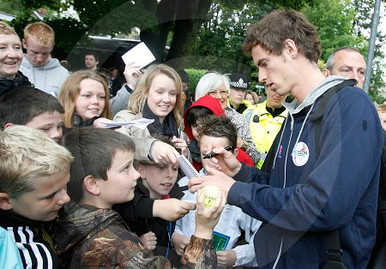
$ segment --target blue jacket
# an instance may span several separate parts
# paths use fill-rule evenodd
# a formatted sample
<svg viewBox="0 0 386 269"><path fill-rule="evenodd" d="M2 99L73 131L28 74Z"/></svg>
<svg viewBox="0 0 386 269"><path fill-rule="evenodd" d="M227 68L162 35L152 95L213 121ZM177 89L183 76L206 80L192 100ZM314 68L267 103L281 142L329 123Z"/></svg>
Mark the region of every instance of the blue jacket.
<svg viewBox="0 0 386 269"><path fill-rule="evenodd" d="M16 244L6 230L0 227L0 268L15 269L22 269L23 267L23 263L22 263L18 249L16 246Z"/></svg>
<svg viewBox="0 0 386 269"><path fill-rule="evenodd" d="M374 106L364 91L353 87L345 87L332 98L325 109L320 136L319 156L316 156L316 125L308 119L312 113L318 110L318 97L328 89L342 81L339 77L332 76L309 94L301 105L291 104L287 107L290 113L286 121L275 156L273 167L269 177L265 176L257 169L244 167L235 178L251 177L252 183L236 182L228 193L228 204L238 205L245 212L253 217L262 220L263 224L255 237L255 250L259 268L321 268L327 259L324 238L326 232L338 229L344 262L348 268L365 268L375 241L375 226L381 150L383 143L383 135L378 116Z"/></svg>

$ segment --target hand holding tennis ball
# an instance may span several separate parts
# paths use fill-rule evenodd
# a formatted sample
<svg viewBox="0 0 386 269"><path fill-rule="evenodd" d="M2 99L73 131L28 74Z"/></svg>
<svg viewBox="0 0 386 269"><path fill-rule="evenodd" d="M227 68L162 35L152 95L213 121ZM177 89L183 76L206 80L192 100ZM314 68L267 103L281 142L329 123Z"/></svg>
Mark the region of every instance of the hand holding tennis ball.
<svg viewBox="0 0 386 269"><path fill-rule="evenodd" d="M208 208L215 204L221 193L221 191L217 186L213 185L208 185L206 186L200 190L198 195L201 195L202 192L204 196L204 207L207 208Z"/></svg>

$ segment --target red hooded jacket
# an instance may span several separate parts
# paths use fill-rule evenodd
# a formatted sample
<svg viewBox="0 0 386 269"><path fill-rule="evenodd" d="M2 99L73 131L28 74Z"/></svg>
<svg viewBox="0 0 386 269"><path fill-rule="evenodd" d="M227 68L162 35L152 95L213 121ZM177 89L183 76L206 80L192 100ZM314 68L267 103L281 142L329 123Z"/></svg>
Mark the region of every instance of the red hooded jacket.
<svg viewBox="0 0 386 269"><path fill-rule="evenodd" d="M191 108L196 107L203 107L207 108L212 111L215 116L219 117L221 116L226 117L224 111L221 106L219 100L208 95L202 97L193 103L186 111L184 115L184 124L185 132L190 140L190 141L194 141L195 139L193 136L191 127L187 123L187 115ZM253 167L254 165L252 158L244 151L238 148L238 154L236 158L241 162L249 166ZM196 160L193 159L193 165L198 171L202 168L202 164Z"/></svg>

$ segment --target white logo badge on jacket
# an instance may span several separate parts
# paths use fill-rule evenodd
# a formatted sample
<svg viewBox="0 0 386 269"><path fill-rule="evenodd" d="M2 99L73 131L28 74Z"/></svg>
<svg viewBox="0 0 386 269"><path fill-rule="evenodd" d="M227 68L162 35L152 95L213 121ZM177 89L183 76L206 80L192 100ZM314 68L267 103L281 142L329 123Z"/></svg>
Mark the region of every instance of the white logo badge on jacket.
<svg viewBox="0 0 386 269"><path fill-rule="evenodd" d="M307 162L309 158L309 149L307 145L303 142L298 142L294 147L292 153L292 159L294 164L299 167L305 165Z"/></svg>

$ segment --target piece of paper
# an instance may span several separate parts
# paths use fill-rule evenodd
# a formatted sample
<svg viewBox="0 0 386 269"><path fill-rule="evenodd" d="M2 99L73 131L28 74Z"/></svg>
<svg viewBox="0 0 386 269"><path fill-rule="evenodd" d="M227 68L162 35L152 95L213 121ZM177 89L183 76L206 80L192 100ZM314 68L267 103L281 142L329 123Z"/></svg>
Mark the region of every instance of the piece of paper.
<svg viewBox="0 0 386 269"><path fill-rule="evenodd" d="M141 129L145 129L148 125L154 122L154 119L141 118L143 119L134 120L126 122L116 122L108 120L99 122L105 128L115 128L123 126L131 126L136 127Z"/></svg>
<svg viewBox="0 0 386 269"><path fill-rule="evenodd" d="M181 155L177 157L177 160L181 169L188 178L189 179L193 178L194 177L199 177L199 174L192 164L187 159L184 155Z"/></svg>
<svg viewBox="0 0 386 269"><path fill-rule="evenodd" d="M138 66L139 66L139 70L151 63L156 59L150 50L146 45L144 42L141 42L123 55L122 54L122 58L125 64L133 63Z"/></svg>

